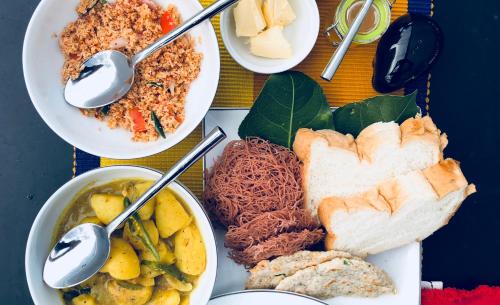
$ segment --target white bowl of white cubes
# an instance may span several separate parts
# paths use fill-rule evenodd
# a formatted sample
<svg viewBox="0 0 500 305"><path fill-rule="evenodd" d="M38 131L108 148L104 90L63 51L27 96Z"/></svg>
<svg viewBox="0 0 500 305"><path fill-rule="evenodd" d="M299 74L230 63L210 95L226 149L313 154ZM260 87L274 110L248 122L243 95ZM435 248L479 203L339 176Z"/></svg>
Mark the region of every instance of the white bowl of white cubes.
<svg viewBox="0 0 500 305"><path fill-rule="evenodd" d="M237 4L222 13L220 21L221 34L226 48L235 61L245 68L256 73L269 74L278 73L291 69L304 60L313 48L318 36L320 24L319 11L315 0L240 0Z"/></svg>

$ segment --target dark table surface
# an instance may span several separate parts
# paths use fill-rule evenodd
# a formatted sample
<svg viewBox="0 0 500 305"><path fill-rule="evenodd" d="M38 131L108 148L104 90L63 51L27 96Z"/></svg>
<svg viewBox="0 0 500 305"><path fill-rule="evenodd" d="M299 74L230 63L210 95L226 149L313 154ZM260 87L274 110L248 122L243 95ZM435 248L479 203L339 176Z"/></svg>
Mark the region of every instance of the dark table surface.
<svg viewBox="0 0 500 305"><path fill-rule="evenodd" d="M436 2L436 19L442 27L445 35L445 46L443 55L433 70L432 77L430 113L440 128L448 133L450 141L447 154L461 161L463 170L470 181L477 185L478 193L469 198L448 225L423 242L423 280L444 281L445 286L471 288L481 284L500 285L500 261L498 253L500 249L500 219L499 186L495 186L500 172L498 154L500 147L500 114L499 109L500 100L500 2L493 0L473 1L441 0ZM32 304L25 278L24 260L25 244L31 224L46 199L72 176L72 147L60 139L45 125L32 106L24 84L21 59L23 37L27 24L37 4L38 0L1 0L0 5L0 97L2 108L0 115L0 190L3 197L0 201L0 237L3 249L0 253L0 268L2 275L0 282L0 303L4 305Z"/></svg>

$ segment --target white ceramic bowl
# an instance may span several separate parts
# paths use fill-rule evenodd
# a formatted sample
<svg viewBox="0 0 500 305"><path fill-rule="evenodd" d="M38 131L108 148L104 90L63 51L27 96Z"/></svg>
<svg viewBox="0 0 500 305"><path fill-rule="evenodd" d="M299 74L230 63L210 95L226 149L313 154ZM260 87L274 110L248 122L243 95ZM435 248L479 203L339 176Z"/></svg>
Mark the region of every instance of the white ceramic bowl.
<svg viewBox="0 0 500 305"><path fill-rule="evenodd" d="M43 282L42 275L43 267L51 245L52 237L61 214L79 191L91 185L101 185L117 179L129 178L156 179L161 178L161 173L147 168L130 166L113 166L90 171L71 180L58 189L46 202L38 214L33 224L28 238L25 259L25 264L28 286L35 305L63 305L63 302L57 291L49 287ZM170 189L180 196L189 207L196 221L205 243L207 258L207 266L191 296L191 304L206 304L210 297L215 282L217 266L217 258L216 247L213 229L207 215L196 197L185 187L181 184L175 182L169 185Z"/></svg>
<svg viewBox="0 0 500 305"><path fill-rule="evenodd" d="M319 33L320 23L319 11L315 0L288 0L296 15L296 19L284 28L284 35L292 46L293 56L288 59L272 59L256 56L250 53L249 39L245 37L237 37L235 30L235 23L233 11L234 7L222 13L220 20L220 28L223 41L226 48L234 60L248 70L258 73L269 74L282 72L290 69L294 67L304 60L311 51L315 44Z"/></svg>
<svg viewBox="0 0 500 305"><path fill-rule="evenodd" d="M196 49L203 54L200 76L193 82L185 103L185 120L175 133L168 135L166 139L161 138L157 141L146 143L132 142L130 132L120 129L109 129L106 124L95 119L84 117L79 110L66 103L63 97L63 84L61 80L61 71L63 64L63 56L58 47L58 38L54 34L59 35L67 24L77 19L75 8L80 0L42 0L36 9L28 26L24 41L23 52L23 68L26 85L32 101L39 114L52 130L69 143L87 152L98 156L119 159L129 159L143 157L155 154L165 150L178 143L192 132L199 124L207 112L214 98L218 84L220 65L218 42L213 27L208 21L191 30L190 33L197 41ZM187 19L202 9L201 5L198 0L155 0L164 7L170 3L176 5L183 19Z"/></svg>

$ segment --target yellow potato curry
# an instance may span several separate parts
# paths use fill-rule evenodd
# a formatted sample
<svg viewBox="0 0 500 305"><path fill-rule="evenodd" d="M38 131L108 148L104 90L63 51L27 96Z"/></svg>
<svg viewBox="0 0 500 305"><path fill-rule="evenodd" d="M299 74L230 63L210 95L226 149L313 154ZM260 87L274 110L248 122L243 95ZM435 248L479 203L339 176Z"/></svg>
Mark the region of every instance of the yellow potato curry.
<svg viewBox="0 0 500 305"><path fill-rule="evenodd" d="M206 255L205 246L195 221L190 212L177 195L165 188L155 197L148 202L119 229L113 233L111 240L111 249L109 258L99 273L77 287L61 290L65 305L189 305L189 296L200 275L204 272L206 265ZM55 240L76 225L89 222L105 226L109 223L152 185L153 181L137 180L119 180L107 184L91 188L79 194L62 217L56 233Z"/></svg>

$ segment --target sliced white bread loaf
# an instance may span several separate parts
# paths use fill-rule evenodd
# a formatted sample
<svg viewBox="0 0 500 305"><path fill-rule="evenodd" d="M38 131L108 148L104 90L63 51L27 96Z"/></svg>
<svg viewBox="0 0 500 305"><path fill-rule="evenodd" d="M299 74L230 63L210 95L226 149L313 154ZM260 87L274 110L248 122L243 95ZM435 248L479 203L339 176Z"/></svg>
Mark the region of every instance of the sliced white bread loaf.
<svg viewBox="0 0 500 305"><path fill-rule="evenodd" d="M358 255L374 254L406 244L413 241L421 241L446 224L467 196L475 191L474 185L468 185L467 181L461 172L458 162L451 159L446 159L426 169L413 171L384 182L366 192L354 196L325 198L320 204L318 214L322 223L329 233L325 242L326 248L345 251Z"/></svg>
<svg viewBox="0 0 500 305"><path fill-rule="evenodd" d="M308 129L301 129L297 132L293 148L295 152L303 163L303 181L307 206L315 216L318 206L323 199L330 197L344 197L357 195L368 191L382 182L418 169L423 169L435 164L442 159L442 152L447 143L446 135L442 135L433 122L430 117L407 119L401 126L393 122L372 124L363 130L355 140L351 135L346 135L330 130L313 131Z"/></svg>

